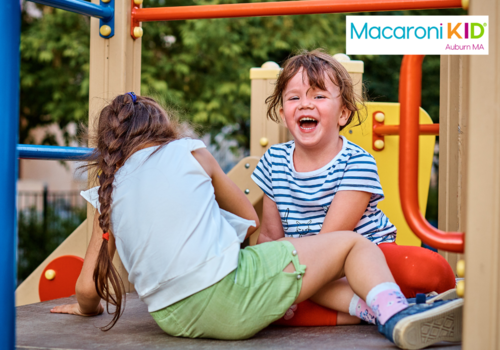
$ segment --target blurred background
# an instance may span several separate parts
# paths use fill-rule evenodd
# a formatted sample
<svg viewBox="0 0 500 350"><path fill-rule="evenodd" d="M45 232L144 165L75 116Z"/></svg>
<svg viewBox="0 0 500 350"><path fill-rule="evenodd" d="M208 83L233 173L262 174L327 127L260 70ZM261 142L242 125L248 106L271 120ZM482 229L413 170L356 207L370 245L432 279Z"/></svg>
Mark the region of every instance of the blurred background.
<svg viewBox="0 0 500 350"><path fill-rule="evenodd" d="M202 139L226 172L249 153L250 113L250 89L249 68L261 66L265 61L274 61L281 65L288 56L301 49L314 49L320 47L332 54L345 52L345 14L323 14L315 15L181 21L145 23L142 50L142 75L141 94L152 96L172 108L193 134ZM21 45L21 94L19 143L45 145L85 146L80 136L88 121L90 18L23 1ZM20 160L18 188L19 258L18 285L86 218L86 204L78 193L87 186L86 174L77 171L79 163ZM365 65L364 81L369 101L398 102L399 73L402 56L352 56L351 59L363 60ZM439 122L439 56L427 56L423 62L422 106L430 115L434 122ZM439 146L437 142L426 218L437 226L437 175ZM144 0L143 7L178 6L263 1L199 0ZM368 13L362 15L466 15L464 10L436 10Z"/></svg>

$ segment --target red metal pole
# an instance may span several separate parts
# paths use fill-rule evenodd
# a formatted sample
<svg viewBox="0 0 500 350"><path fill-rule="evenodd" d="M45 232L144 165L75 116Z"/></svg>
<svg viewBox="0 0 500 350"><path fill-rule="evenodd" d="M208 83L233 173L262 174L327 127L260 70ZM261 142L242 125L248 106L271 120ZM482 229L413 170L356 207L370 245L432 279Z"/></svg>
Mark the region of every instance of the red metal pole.
<svg viewBox="0 0 500 350"><path fill-rule="evenodd" d="M462 8L461 0L309 0L307 1L289 1L257 3L228 4L148 8L137 8L132 10L132 21L140 22L155 21L165 21L199 19L268 16L312 14L329 13L369 12L426 9Z"/></svg>
<svg viewBox="0 0 500 350"><path fill-rule="evenodd" d="M458 232L444 232L430 225L420 212L418 200L418 185L419 109L421 102L421 85L422 71L421 67L424 55L406 55L403 60L401 69L399 90L400 110L400 138L399 161L399 180L400 198L403 212L407 222L414 233L425 243L435 248L447 251L460 253L464 252L464 233Z"/></svg>
<svg viewBox="0 0 500 350"><path fill-rule="evenodd" d="M381 136L396 135L400 135L400 129L399 125L374 125L373 130L376 134ZM418 126L419 130L419 135L439 135L439 124L422 124Z"/></svg>

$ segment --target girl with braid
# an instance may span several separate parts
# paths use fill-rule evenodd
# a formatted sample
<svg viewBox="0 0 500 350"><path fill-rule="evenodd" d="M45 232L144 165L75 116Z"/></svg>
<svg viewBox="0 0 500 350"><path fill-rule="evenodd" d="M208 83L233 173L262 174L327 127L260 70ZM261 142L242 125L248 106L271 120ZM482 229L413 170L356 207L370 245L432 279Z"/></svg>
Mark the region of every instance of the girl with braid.
<svg viewBox="0 0 500 350"><path fill-rule="evenodd" d="M295 240L288 238L240 249L241 242L258 228L259 222L257 214L245 195L224 173L201 141L182 137L177 125L154 100L128 93L117 97L100 112L97 130L97 147L89 162L98 174L100 186L83 192L83 196L96 207L92 236L76 287L77 303L55 307L50 312L89 316L100 315L104 310L100 299L116 307L112 321L101 330L111 330L123 313L125 296L122 280L111 262L116 249L138 294L159 326L169 335L194 338L246 339L283 316L292 305L318 295L315 301L321 305L328 305L327 292L332 282L347 275L352 289L375 310L379 331L400 347L419 349L441 340L460 341L462 300L442 301L409 305L394 280L381 251L365 237L349 231L334 232ZM427 337L422 335L429 323L456 330Z"/></svg>

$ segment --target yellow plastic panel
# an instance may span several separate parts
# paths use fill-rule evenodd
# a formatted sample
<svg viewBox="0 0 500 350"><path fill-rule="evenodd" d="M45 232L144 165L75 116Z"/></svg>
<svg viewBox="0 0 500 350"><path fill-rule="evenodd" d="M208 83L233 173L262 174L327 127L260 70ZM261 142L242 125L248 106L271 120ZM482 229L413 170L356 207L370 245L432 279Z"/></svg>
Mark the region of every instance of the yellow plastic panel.
<svg viewBox="0 0 500 350"><path fill-rule="evenodd" d="M381 151L375 151L372 147L372 116L374 112L380 111L385 114L385 125L399 125L399 103L366 103L366 112L362 115L364 122L359 126L349 126L341 134L373 155L377 163L379 175L385 198L378 206L398 229L396 242L400 245L420 246L421 242L410 229L405 220L400 204L398 174L399 152L399 136L385 136L385 148ZM435 142L435 136L420 136L419 143L419 203L421 212L424 216L427 204ZM434 124L429 116L421 107L420 112L420 124Z"/></svg>

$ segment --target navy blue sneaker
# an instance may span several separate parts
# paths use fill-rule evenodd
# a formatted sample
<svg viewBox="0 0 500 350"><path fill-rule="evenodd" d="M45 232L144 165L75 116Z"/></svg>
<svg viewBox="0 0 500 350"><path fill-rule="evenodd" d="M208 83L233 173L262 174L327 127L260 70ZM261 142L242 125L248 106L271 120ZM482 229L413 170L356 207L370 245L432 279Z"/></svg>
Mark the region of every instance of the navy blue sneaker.
<svg viewBox="0 0 500 350"><path fill-rule="evenodd" d="M462 319L463 299L454 299L456 300L438 301L431 304L424 303L412 305L391 317L384 325L378 324L378 330L399 347L403 349L421 349L441 341L453 342L457 342L461 341L462 331Z"/></svg>
<svg viewBox="0 0 500 350"><path fill-rule="evenodd" d="M416 298L407 298L407 302L411 305L417 303L432 303L439 300L448 300L457 299L458 297L455 288L444 292L440 294L433 292L433 294L417 294Z"/></svg>

